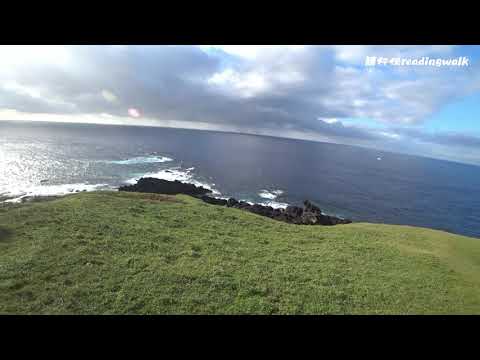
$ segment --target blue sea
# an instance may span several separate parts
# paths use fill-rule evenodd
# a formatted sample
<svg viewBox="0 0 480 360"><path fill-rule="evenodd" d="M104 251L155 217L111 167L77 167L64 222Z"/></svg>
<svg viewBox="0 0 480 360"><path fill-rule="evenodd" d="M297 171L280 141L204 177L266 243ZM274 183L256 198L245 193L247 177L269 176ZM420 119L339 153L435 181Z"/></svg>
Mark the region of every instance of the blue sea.
<svg viewBox="0 0 480 360"><path fill-rule="evenodd" d="M210 188L217 197L227 197L279 207L298 205L307 198L318 205L324 213L350 218L354 221L422 226L480 238L480 167L445 161L343 145L249 135L204 131L148 127L33 122L0 121L0 201L15 202L30 196L67 194L79 191L106 190L134 182L143 175L172 180L176 179Z"/></svg>

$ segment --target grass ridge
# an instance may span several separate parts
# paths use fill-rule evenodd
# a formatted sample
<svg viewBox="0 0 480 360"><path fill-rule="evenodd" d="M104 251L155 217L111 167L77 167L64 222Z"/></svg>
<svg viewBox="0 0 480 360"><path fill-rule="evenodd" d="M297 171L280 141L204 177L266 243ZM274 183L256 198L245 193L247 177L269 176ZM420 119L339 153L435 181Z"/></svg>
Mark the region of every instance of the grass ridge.
<svg viewBox="0 0 480 360"><path fill-rule="evenodd" d="M480 314L480 242L476 239L440 231L410 226L358 223L330 227L287 224L240 210L211 205L185 195L171 196L136 193L92 192L71 195L49 201L3 207L0 211L0 313L9 314L335 314Z"/></svg>

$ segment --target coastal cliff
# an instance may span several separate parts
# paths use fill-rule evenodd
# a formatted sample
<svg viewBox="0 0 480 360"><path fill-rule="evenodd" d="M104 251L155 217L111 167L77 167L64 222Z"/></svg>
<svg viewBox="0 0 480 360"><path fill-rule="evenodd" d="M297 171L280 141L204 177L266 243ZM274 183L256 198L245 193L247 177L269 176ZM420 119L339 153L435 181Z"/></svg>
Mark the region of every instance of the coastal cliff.
<svg viewBox="0 0 480 360"><path fill-rule="evenodd" d="M171 195L183 194L197 197L203 201L210 204L235 208L247 211L276 220L294 224L305 225L328 225L347 224L353 222L350 220L324 214L320 208L313 204L308 200L304 200L303 207L293 206L289 206L285 209L262 205L263 204L253 204L243 201L239 201L233 198L225 199L221 199L206 195L212 192L211 190L175 180L171 181L154 178L140 178L136 184L119 187L119 191L150 193L155 193Z"/></svg>

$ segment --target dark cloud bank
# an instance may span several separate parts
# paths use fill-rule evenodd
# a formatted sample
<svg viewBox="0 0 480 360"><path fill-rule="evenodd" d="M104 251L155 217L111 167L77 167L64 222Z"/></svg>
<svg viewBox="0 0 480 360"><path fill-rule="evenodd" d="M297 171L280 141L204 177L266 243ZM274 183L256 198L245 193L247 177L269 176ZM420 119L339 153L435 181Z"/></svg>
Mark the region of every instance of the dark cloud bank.
<svg viewBox="0 0 480 360"><path fill-rule="evenodd" d="M456 75L461 85L454 89L448 85L449 77L439 78L427 72L416 80L392 78L381 72L369 73L356 62L340 61L338 50L332 47L312 47L301 51L268 53L255 59L241 59L218 51L210 52L191 46L131 46L127 47L82 46L68 48L72 62L62 66L49 65L21 67L0 76L1 84L9 85L0 87L0 109L13 109L27 113L70 114L108 114L125 118L129 107L140 109L144 117L156 121L161 125L168 121L208 124L219 130L260 133L294 137L304 133L307 138L381 147L391 148L395 142L409 141L430 143L451 147L453 156L460 159L462 147L476 152L480 162L480 138L466 134L431 134L423 131L420 125L425 117L435 112L448 97L462 93L461 86L468 92L468 85L479 72ZM383 126L376 128L347 125L340 119L357 117L377 119Z"/></svg>

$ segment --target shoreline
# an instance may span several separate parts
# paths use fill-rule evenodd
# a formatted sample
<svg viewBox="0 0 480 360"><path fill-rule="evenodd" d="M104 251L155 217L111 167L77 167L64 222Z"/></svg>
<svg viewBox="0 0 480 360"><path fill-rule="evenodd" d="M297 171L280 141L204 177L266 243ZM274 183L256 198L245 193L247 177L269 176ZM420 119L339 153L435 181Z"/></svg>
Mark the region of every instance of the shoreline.
<svg viewBox="0 0 480 360"><path fill-rule="evenodd" d="M122 186L117 189L120 191L130 192L153 193L172 195L181 194L193 196L209 204L235 208L247 211L279 221L301 225L319 225L330 226L340 224L348 224L353 222L349 219L345 219L334 216L324 214L321 209L308 200L303 201L303 207L288 205L285 209L281 208L275 208L256 203L252 204L248 202L235 199L231 197L227 199L210 196L212 190L203 187L181 182L177 180L173 181L147 177L143 177L138 180L136 184Z"/></svg>
<svg viewBox="0 0 480 360"><path fill-rule="evenodd" d="M57 200L84 193L100 193L104 192L109 193L115 193L119 192L118 188L109 188L111 189L93 190L85 190L59 195L29 195L24 197L19 201L13 201L9 202L2 200L0 202L0 209L15 208L26 204L33 203L47 202ZM443 228L439 228L419 225L404 223L390 223L370 221L351 221L351 223L358 224L370 224L377 225L400 226L430 230L443 232L457 236L467 237L480 240L480 237L456 232ZM216 197L212 197L208 196L209 200L225 200L232 199L234 198ZM245 203L252 206L256 205L265 206L261 204L250 203L243 201L237 201L240 203ZM197 196L193 196L193 197L206 202ZM325 213L321 213L323 215L332 216ZM222 206L229 207L222 204L216 204ZM347 220L340 217L338 217L338 219Z"/></svg>

